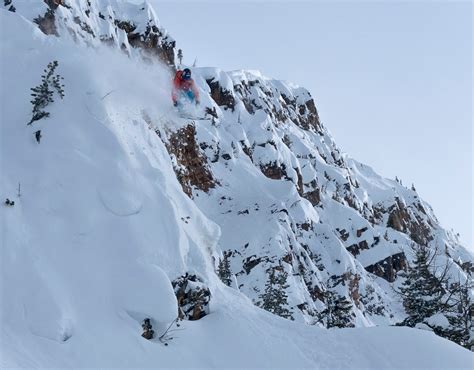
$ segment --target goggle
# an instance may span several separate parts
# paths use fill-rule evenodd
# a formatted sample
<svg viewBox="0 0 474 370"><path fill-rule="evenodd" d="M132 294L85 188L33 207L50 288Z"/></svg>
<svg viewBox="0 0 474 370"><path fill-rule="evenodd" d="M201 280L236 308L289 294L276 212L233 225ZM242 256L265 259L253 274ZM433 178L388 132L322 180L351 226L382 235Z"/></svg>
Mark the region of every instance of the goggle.
<svg viewBox="0 0 474 370"><path fill-rule="evenodd" d="M185 73L183 73L182 78L182 79L187 80L191 78L191 73L189 72Z"/></svg>

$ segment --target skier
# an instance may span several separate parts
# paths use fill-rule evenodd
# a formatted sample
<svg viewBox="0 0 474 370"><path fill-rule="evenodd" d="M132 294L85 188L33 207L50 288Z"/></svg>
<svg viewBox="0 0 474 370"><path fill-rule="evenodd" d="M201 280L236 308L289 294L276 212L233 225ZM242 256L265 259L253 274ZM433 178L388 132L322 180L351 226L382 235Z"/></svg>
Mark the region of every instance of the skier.
<svg viewBox="0 0 474 370"><path fill-rule="evenodd" d="M191 72L189 68L185 68L184 70L178 70L173 81L172 100L175 107L182 104L186 102L193 103L193 101L196 105L200 104L199 94L198 90L195 85L194 81L191 77Z"/></svg>

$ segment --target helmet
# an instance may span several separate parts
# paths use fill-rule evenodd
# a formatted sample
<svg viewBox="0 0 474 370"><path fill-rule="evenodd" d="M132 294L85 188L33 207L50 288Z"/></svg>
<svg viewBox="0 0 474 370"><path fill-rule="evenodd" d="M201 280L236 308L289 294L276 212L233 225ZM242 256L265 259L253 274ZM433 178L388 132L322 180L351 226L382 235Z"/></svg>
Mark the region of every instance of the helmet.
<svg viewBox="0 0 474 370"><path fill-rule="evenodd" d="M185 68L182 73L181 77L183 80L187 80L191 79L191 70L189 68Z"/></svg>

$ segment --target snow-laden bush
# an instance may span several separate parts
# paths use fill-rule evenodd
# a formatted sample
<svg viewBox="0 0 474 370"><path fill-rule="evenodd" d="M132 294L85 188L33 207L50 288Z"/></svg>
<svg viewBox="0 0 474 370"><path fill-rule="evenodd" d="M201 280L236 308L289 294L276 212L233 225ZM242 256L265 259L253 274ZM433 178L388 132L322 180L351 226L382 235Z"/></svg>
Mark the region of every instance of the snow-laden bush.
<svg viewBox="0 0 474 370"><path fill-rule="evenodd" d="M35 87L31 88L33 100L30 101L33 106L32 111L32 118L28 124L32 124L33 122L49 116L51 114L44 110L49 104L54 102L53 96L55 92L62 100L64 97L64 85L60 83L63 78L59 74L55 74L55 71L58 66L58 61L51 61L44 70L44 74L41 76L42 80L41 84Z"/></svg>

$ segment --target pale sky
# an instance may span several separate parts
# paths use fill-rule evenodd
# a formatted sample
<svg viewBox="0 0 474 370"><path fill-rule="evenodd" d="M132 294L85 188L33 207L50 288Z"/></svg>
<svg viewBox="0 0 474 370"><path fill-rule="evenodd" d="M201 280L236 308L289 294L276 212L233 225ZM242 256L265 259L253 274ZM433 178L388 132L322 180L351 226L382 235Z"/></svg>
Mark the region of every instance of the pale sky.
<svg viewBox="0 0 474 370"><path fill-rule="evenodd" d="M267 76L291 81L307 88L314 98L322 120L342 149L354 158L371 166L381 175L391 178L398 176L408 186L414 183L420 195L432 205L442 225L459 233L466 246L473 249L472 187L473 183L472 132L472 2L417 2L379 1L375 2L261 1L174 1L150 0L163 26L168 29L184 52L184 63L192 64L196 57L198 66L215 66L225 70L244 69L257 69Z"/></svg>

